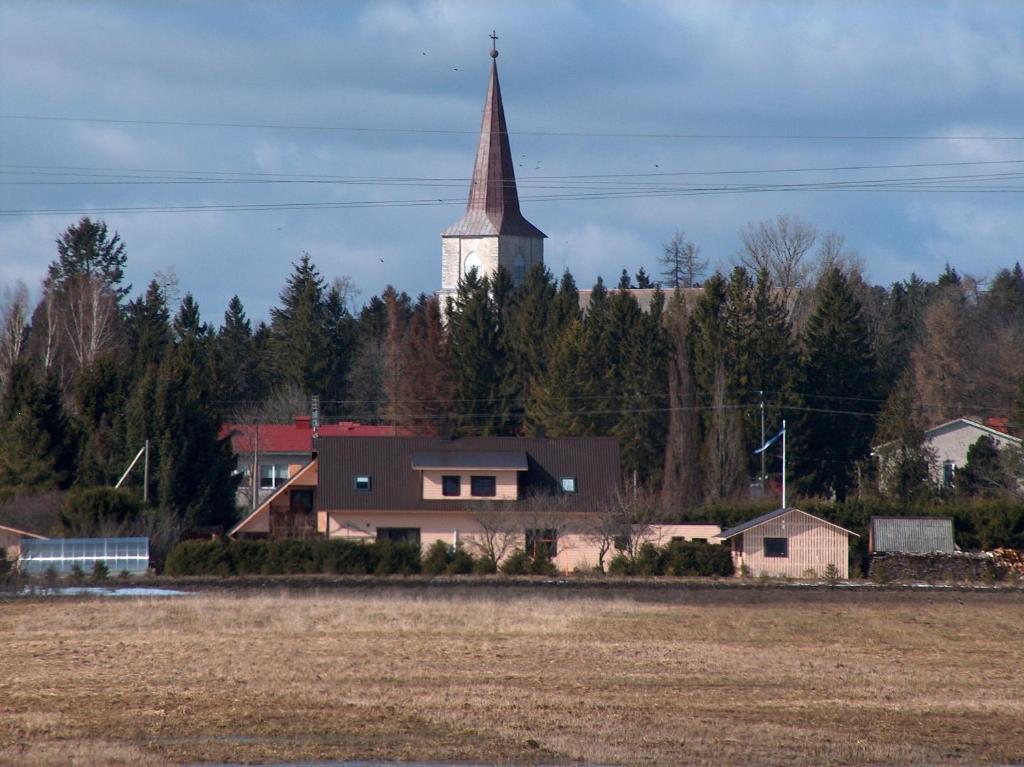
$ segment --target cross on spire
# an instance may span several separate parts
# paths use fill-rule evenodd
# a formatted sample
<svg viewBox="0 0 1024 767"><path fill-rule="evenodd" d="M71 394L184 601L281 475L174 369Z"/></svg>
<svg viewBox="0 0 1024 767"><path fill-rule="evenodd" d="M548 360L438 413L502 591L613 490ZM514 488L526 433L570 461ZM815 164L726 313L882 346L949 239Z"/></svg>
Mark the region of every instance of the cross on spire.
<svg viewBox="0 0 1024 767"><path fill-rule="evenodd" d="M489 37L492 41L492 47L491 54L492 58L496 58L497 56L496 42L498 38L494 29Z"/></svg>

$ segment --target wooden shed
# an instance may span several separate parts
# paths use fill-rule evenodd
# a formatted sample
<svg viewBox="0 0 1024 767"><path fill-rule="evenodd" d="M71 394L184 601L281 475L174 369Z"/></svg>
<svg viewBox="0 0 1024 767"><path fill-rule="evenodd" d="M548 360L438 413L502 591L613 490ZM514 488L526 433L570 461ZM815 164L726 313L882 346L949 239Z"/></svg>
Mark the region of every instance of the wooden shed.
<svg viewBox="0 0 1024 767"><path fill-rule="evenodd" d="M722 532L719 537L724 541L730 541L733 561L737 574L747 573L753 575L783 576L796 578L823 575L829 565L834 565L839 578L849 578L849 536L860 536L846 529L796 508L781 508L762 515Z"/></svg>

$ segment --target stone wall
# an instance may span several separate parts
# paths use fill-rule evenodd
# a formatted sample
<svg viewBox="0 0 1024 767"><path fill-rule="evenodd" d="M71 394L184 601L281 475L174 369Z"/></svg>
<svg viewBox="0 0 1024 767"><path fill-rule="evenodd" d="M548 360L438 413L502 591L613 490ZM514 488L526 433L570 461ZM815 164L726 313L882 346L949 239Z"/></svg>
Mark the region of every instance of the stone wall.
<svg viewBox="0 0 1024 767"><path fill-rule="evenodd" d="M990 553L976 553L959 552L951 554L935 553L930 554L884 553L869 555L867 576L877 582L897 581L940 582L992 582L1009 580L1013 576L1009 568Z"/></svg>

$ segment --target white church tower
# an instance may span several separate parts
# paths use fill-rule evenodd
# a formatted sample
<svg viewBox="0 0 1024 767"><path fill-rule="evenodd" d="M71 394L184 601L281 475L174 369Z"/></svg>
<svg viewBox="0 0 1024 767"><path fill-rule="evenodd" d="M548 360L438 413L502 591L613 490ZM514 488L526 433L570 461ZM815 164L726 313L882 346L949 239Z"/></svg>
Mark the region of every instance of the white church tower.
<svg viewBox="0 0 1024 767"><path fill-rule="evenodd" d="M516 283L521 282L532 265L543 262L543 233L524 218L520 210L512 156L502 102L496 65L497 51L492 45L490 78L484 109L480 135L466 212L460 220L442 233L442 276L440 298L455 294L460 277L475 268L481 276L493 275L499 265L505 268ZM492 42L498 38L492 33Z"/></svg>

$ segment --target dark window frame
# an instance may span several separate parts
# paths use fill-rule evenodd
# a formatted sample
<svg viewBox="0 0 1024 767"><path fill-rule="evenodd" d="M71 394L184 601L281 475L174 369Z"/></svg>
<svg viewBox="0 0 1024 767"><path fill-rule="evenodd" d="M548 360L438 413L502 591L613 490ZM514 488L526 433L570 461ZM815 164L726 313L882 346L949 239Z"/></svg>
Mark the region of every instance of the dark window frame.
<svg viewBox="0 0 1024 767"><path fill-rule="evenodd" d="M788 543L789 539L786 537L763 537L762 542L763 554L765 558L788 558Z"/></svg>
<svg viewBox="0 0 1024 767"><path fill-rule="evenodd" d="M421 543L421 528L415 527L376 527L376 539L380 540L403 541L412 542L418 545Z"/></svg>
<svg viewBox="0 0 1024 767"><path fill-rule="evenodd" d="M567 494L574 494L578 493L578 487L577 478L574 476L564 476L560 478L559 485L561 492ZM571 489L566 489L566 483L571 483Z"/></svg>
<svg viewBox="0 0 1024 767"><path fill-rule="evenodd" d="M497 477L494 475L471 475L470 480L471 480L470 495L473 497L495 497L497 494L496 490L497 482L496 484Z"/></svg>
<svg viewBox="0 0 1024 767"><path fill-rule="evenodd" d="M554 559L558 553L558 532L557 528L544 529L528 528L524 531L525 543L525 551L531 556L537 556L538 553L546 552L547 558Z"/></svg>
<svg viewBox="0 0 1024 767"><path fill-rule="evenodd" d="M441 475L442 495L445 497L457 497L461 496L461 475ZM452 493L452 485L454 483L454 490Z"/></svg>

